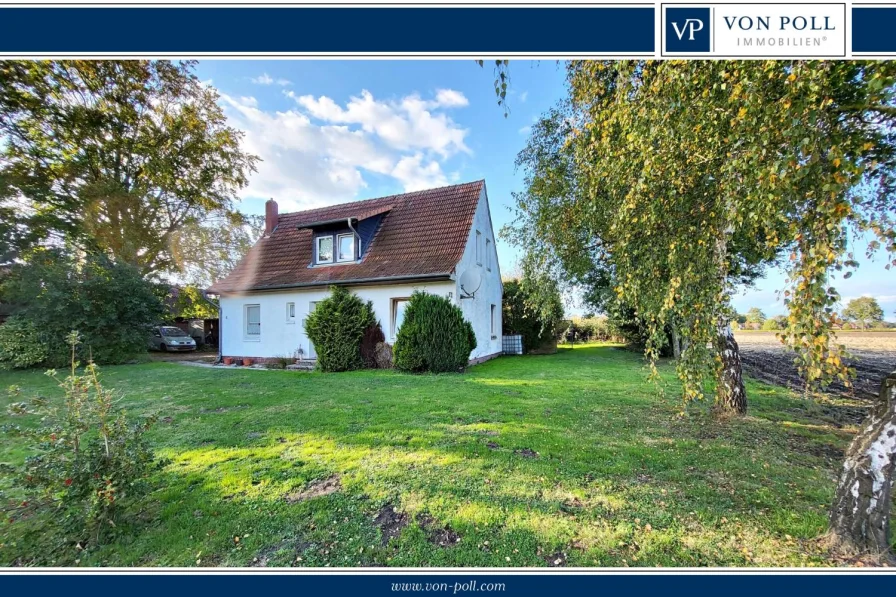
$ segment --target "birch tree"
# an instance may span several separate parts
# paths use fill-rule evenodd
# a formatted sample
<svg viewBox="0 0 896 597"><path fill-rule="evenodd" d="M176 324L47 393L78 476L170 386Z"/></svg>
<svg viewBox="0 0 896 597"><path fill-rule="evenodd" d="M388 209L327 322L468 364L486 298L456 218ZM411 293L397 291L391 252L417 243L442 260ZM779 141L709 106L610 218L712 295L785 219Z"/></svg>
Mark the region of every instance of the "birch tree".
<svg viewBox="0 0 896 597"><path fill-rule="evenodd" d="M569 98L536 126L521 162L538 165L527 173L527 189L517 197L518 218L510 234L529 247L552 252L559 272L576 281L595 263L611 273L616 297L634 309L649 331L646 355L655 364L667 325L673 324L685 343L676 367L686 402L710 397L721 412L745 413L746 401L736 344L728 326L731 296L739 269L764 266L782 257L789 278L781 294L788 313L781 338L791 350L809 393L824 389L834 378L849 383L844 347L835 340L836 277L848 277L857 264L851 248L866 233L873 237L866 252L886 251L891 265L896 263L896 203L893 199L896 165L896 63L882 62L724 61L573 62L568 65ZM839 545L860 550L886 551L886 533L894 471L893 440L896 429L892 406L881 406L863 427L849 451L832 516L831 534ZM892 393L882 392L881 403L891 405Z"/></svg>

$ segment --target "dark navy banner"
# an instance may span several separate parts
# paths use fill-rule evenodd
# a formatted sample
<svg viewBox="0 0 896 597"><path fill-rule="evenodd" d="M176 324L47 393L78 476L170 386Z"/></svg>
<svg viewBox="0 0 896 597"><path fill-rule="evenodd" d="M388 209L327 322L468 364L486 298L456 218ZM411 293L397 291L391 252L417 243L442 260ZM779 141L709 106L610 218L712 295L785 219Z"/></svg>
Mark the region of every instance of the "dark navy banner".
<svg viewBox="0 0 896 597"><path fill-rule="evenodd" d="M437 54L444 53L593 55L603 53L654 54L655 8L650 5L615 7L532 7L482 8L467 6L459 7L319 8L178 7L0 8L0 53L11 54L111 53L178 54L322 53L327 54Z"/></svg>
<svg viewBox="0 0 896 597"><path fill-rule="evenodd" d="M727 597L765 595L786 595L811 594L815 597L839 597L861 593L892 594L894 575L840 574L811 575L788 573L762 575L732 574L703 575L685 574L674 575L664 574L636 575L624 574L578 575L574 574L530 575L484 575L457 573L447 575L425 574L404 575L386 574L342 575L336 574L303 575L287 574L166 575L158 574L123 575L58 575L54 576L6 575L1 581L7 595L59 595L74 596L92 594L129 595L162 595L169 597L204 595L361 595L365 597L393 596L412 593L447 596L481 594L516 596L569 595L623 595L627 597L686 594L695 595L724 593Z"/></svg>
<svg viewBox="0 0 896 597"><path fill-rule="evenodd" d="M857 53L886 54L896 53L896 6L886 7L854 6L852 10L852 52Z"/></svg>

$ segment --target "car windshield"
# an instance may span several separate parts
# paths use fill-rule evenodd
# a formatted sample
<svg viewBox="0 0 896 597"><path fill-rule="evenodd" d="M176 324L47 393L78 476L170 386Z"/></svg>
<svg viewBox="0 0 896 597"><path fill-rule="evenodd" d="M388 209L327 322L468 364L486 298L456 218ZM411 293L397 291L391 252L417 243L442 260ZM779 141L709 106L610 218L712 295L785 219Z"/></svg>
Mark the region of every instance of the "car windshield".
<svg viewBox="0 0 896 597"><path fill-rule="evenodd" d="M186 332L176 327L162 327L160 329L162 336L173 337L183 337L187 336Z"/></svg>

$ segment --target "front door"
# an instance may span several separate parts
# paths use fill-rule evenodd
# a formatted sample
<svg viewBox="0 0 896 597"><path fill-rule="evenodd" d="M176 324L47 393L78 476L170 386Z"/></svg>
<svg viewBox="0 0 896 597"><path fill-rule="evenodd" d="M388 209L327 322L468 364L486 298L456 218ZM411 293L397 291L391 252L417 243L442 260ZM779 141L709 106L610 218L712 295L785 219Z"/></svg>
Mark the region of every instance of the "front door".
<svg viewBox="0 0 896 597"><path fill-rule="evenodd" d="M313 343L309 337L308 339L308 353L306 358L310 360L316 360L317 356ZM314 311L319 301L314 301L309 303L309 314ZM305 330L305 324L306 320L304 318L302 321L302 329Z"/></svg>

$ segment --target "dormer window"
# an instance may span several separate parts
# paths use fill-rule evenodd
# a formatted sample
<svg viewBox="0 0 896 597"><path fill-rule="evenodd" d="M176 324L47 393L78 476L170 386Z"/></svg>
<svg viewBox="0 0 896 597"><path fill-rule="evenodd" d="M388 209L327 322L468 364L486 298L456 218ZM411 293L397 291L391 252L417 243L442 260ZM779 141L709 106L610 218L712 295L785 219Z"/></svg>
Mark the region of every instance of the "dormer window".
<svg viewBox="0 0 896 597"><path fill-rule="evenodd" d="M320 236L316 238L316 263L333 263L333 236Z"/></svg>
<svg viewBox="0 0 896 597"><path fill-rule="evenodd" d="M337 259L340 262L350 262L355 260L355 241L354 234L339 234L337 237L337 248L338 246Z"/></svg>
<svg viewBox="0 0 896 597"><path fill-rule="evenodd" d="M348 232L335 231L331 233L318 233L314 238L315 259L313 265L324 265L354 263L358 258L358 245L355 234Z"/></svg>

